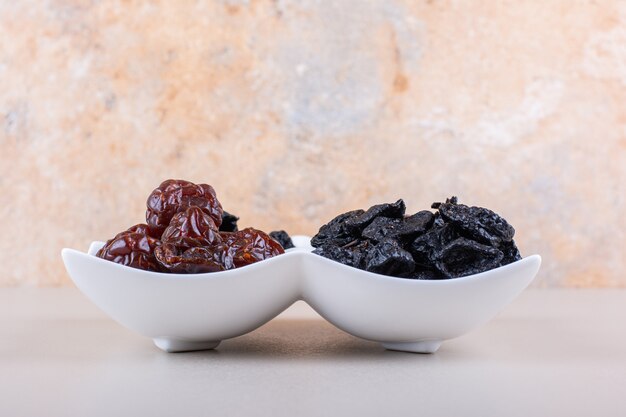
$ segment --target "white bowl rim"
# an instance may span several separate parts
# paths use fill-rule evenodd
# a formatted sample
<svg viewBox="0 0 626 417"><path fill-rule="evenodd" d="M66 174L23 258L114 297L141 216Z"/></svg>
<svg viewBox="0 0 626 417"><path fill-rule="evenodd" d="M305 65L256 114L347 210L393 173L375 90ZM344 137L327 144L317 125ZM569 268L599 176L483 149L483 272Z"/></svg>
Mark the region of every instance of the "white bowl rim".
<svg viewBox="0 0 626 417"><path fill-rule="evenodd" d="M180 281L187 280L216 279L224 278L244 272L250 273L260 268L268 268L274 263L279 262L286 257L303 256L315 257L320 262L325 262L340 270L360 275L365 279L372 279L398 283L402 285L413 285L417 286L436 285L440 286L480 279L494 273L504 272L510 269L519 267L522 265L535 263L540 265L542 260L541 256L537 254L530 255L509 264L479 273L456 278L424 280L390 276L359 269L312 253L312 246L298 246L288 249L284 253L271 258L242 267L224 271L192 274L169 273L143 270L115 263L75 249L67 248L62 248L62 257L66 258L66 254L71 254L90 257L92 262L101 263L108 267L117 268L121 271L132 270L133 273L138 273L146 276L151 275L155 278ZM90 246L99 243L105 243L95 240ZM305 236L298 235L299 239Z"/></svg>

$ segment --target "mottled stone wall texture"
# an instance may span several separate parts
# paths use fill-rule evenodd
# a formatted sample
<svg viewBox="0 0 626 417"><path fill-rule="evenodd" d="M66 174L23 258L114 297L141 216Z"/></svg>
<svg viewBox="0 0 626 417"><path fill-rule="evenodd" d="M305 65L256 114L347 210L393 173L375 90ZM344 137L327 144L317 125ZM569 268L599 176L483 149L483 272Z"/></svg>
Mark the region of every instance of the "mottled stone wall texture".
<svg viewBox="0 0 626 417"><path fill-rule="evenodd" d="M102 240L143 219L146 196L161 180L172 177L213 184L225 208L240 215L243 224L270 230L282 227L294 234L311 234L335 213L403 197L411 211L456 194L463 202L489 207L504 215L517 228L517 241L524 254L540 253L545 261L535 287L626 287L626 1L615 0L446 1L442 0L320 1L174 1L24 0L0 2L0 265L0 286L70 285L60 258L61 247L86 248L90 240Z"/></svg>

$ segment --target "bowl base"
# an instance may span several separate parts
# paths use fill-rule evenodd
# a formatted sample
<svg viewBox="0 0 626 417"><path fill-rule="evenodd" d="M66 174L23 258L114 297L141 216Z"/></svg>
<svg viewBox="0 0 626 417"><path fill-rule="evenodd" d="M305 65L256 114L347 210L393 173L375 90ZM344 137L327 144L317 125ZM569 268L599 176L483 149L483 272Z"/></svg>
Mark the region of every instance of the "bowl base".
<svg viewBox="0 0 626 417"><path fill-rule="evenodd" d="M188 341L176 339L168 338L155 338L153 341L156 346L162 350L171 353L176 352L180 352L204 350L208 350L216 348L220 343L222 341Z"/></svg>
<svg viewBox="0 0 626 417"><path fill-rule="evenodd" d="M383 347L389 350L409 352L416 353L433 353L437 351L443 342L439 340L426 340L428 341L406 342L401 342L397 343L393 342L389 343L385 342L381 344Z"/></svg>

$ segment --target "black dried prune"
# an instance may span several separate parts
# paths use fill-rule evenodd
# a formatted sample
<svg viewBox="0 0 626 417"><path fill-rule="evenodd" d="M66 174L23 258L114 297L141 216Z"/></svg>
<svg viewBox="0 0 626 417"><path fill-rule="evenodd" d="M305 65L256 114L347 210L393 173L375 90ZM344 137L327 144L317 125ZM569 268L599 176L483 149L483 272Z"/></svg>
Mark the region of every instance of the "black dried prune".
<svg viewBox="0 0 626 417"><path fill-rule="evenodd" d="M408 278L419 280L433 280L442 279L446 277L436 270L426 269L418 269L411 274Z"/></svg>
<svg viewBox="0 0 626 417"><path fill-rule="evenodd" d="M458 235L451 225L445 224L441 227L434 227L427 232L415 239L408 248L417 264L429 267L434 267L435 261L435 254L436 250L448 244L458 237Z"/></svg>
<svg viewBox="0 0 626 417"><path fill-rule="evenodd" d="M369 242L365 241L360 242L355 240L350 244L341 247L331 244L324 245L313 250L313 253L349 266L361 269L365 269L365 260L370 246Z"/></svg>
<svg viewBox="0 0 626 417"><path fill-rule="evenodd" d="M221 254L210 247L193 247L185 249L173 244L166 243L156 248L154 252L155 257L158 261L163 269L173 273L189 274L215 272L222 271L226 269L220 258Z"/></svg>
<svg viewBox="0 0 626 417"><path fill-rule="evenodd" d="M278 255L284 253L283 247L277 242L263 232L252 228L247 228L240 231L231 233L227 232L220 233L226 245L229 249L229 254L235 267L239 267L247 265L273 257Z"/></svg>
<svg viewBox="0 0 626 417"><path fill-rule="evenodd" d="M238 231L237 221L239 220L239 217L225 211L223 211L221 224L219 227L219 231L224 232L234 232Z"/></svg>
<svg viewBox="0 0 626 417"><path fill-rule="evenodd" d="M364 228L368 226L374 219L381 216L391 218L403 218L406 208L404 201L400 199L394 203L379 204L371 207L363 213L357 216L352 217L345 222L344 229L350 234L354 236L358 236Z"/></svg>
<svg viewBox="0 0 626 417"><path fill-rule="evenodd" d="M163 233L161 240L165 243L174 244L180 248L188 248L202 246L210 246L222 242L218 229L213 220L207 213L198 207L192 206L178 213L172 218L170 223Z"/></svg>
<svg viewBox="0 0 626 417"><path fill-rule="evenodd" d="M492 269L498 266L503 257L503 253L495 248L461 237L451 242L442 248L438 249L435 254L435 264L438 270L447 277L455 278L482 272Z"/></svg>
<svg viewBox="0 0 626 417"><path fill-rule="evenodd" d="M405 217L404 220L403 233L408 234L413 234L417 235L422 234L428 230L433 224L434 218L434 214L430 211L424 210L416 213L410 216Z"/></svg>
<svg viewBox="0 0 626 417"><path fill-rule="evenodd" d="M417 213L402 219L396 218L390 218L381 216L376 218L361 232L361 236L374 242L378 242L387 237L402 241L409 240L417 236L422 234L429 229L432 224L434 215L429 211L421 211Z"/></svg>
<svg viewBox="0 0 626 417"><path fill-rule="evenodd" d="M500 264L502 265L506 265L511 263L522 259L521 255L513 239L509 242L504 242L499 249L503 252L503 257Z"/></svg>
<svg viewBox="0 0 626 417"><path fill-rule="evenodd" d="M458 197L454 196L450 197L452 198L447 198L445 202L445 203L438 202L434 202L431 204L431 208L436 209L437 209L443 204L454 204L452 205L458 204Z"/></svg>
<svg viewBox="0 0 626 417"><path fill-rule="evenodd" d="M443 219L451 224L467 237L482 243L497 247L505 242L509 242L513 239L515 232L514 228L504 219L494 212L488 209L480 207L468 206L456 203L455 198L448 200L451 202L441 203L437 207Z"/></svg>
<svg viewBox="0 0 626 417"><path fill-rule="evenodd" d="M478 207L469 207L458 203L458 198L452 197L441 203L433 203L432 208L437 209L435 213L424 210L410 216L404 216L405 208L402 199L393 204L376 205L365 211L348 212L338 216L320 229L320 233L313 238L314 253L350 266L374 272L413 279L441 279L458 277L481 272L522 259L513 241L514 229L502 218L490 210Z"/></svg>
<svg viewBox="0 0 626 417"><path fill-rule="evenodd" d="M402 248L398 242L392 239L385 239L373 247L367 255L365 269L371 272L392 276L405 277L409 277L415 269L416 265L414 260L410 253Z"/></svg>
<svg viewBox="0 0 626 417"><path fill-rule="evenodd" d="M433 221L433 227L443 227L446 223L439 212L438 212L436 213L435 213Z"/></svg>
<svg viewBox="0 0 626 417"><path fill-rule="evenodd" d="M162 270L154 255L154 250L160 245L160 241L150 236L146 233L147 229L147 225L139 224L132 227L125 231L118 234L112 239L108 240L104 246L97 252L96 256L109 261L139 269L154 271Z"/></svg>
<svg viewBox="0 0 626 417"><path fill-rule="evenodd" d="M316 235L311 238L311 245L314 247L320 247L327 244L331 244L337 246L342 246L349 243L354 240L354 237L346 230L345 225L349 220L364 213L364 210L354 210L338 215L329 222L321 227Z"/></svg>
<svg viewBox="0 0 626 417"><path fill-rule="evenodd" d="M215 191L209 184L195 184L191 182L183 180L174 180L170 179L163 182L151 193L147 200L146 220L153 236L160 237L163 232L168 225L175 214L192 206L197 206L208 214L219 228L221 223L223 210L216 196Z"/></svg>
<svg viewBox="0 0 626 417"><path fill-rule="evenodd" d="M403 225L403 220L385 217L377 217L361 232L361 236L374 242L378 242L382 240L386 237L393 238L397 238Z"/></svg>
<svg viewBox="0 0 626 417"><path fill-rule="evenodd" d="M278 230L280 231L273 231L269 233L269 236L280 244L285 250L288 249L293 248L295 247L291 238L287 232L283 230Z"/></svg>

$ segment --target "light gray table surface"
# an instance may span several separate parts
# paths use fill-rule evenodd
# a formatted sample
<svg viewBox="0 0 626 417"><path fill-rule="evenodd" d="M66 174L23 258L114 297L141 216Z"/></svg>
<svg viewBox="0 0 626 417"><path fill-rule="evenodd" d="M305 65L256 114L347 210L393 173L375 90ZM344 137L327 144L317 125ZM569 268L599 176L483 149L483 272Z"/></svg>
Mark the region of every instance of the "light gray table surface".
<svg viewBox="0 0 626 417"><path fill-rule="evenodd" d="M150 340L127 330L106 317L75 289L0 289L0 417L43 416L273 416L457 416L626 416L626 290L528 290L490 323L458 339L445 342L437 353L429 355L385 351L380 345L347 335L321 319L301 301L274 320L248 335L225 341L214 351L168 354L156 349Z"/></svg>

